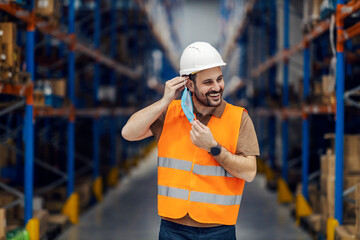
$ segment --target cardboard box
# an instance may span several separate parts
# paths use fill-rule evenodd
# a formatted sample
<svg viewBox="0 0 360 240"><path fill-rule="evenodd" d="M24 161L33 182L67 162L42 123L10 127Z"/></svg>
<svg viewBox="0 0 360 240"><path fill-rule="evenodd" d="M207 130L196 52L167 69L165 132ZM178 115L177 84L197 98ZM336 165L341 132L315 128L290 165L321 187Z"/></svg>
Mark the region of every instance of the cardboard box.
<svg viewBox="0 0 360 240"><path fill-rule="evenodd" d="M320 179L320 191L321 195L326 196L327 196L327 175L325 175L321 174Z"/></svg>
<svg viewBox="0 0 360 240"><path fill-rule="evenodd" d="M356 187L355 196L356 196L355 199L356 203L355 204L355 212L356 216L355 227L356 236L360 238L360 183L357 183Z"/></svg>
<svg viewBox="0 0 360 240"><path fill-rule="evenodd" d="M359 157L360 155L360 135L345 135L344 138L344 155L348 157L355 157L355 156Z"/></svg>
<svg viewBox="0 0 360 240"><path fill-rule="evenodd" d="M311 206L314 213L319 213L321 211L321 207L319 199L320 199L320 192L315 184L311 184L310 186L309 184L309 202Z"/></svg>
<svg viewBox="0 0 360 240"><path fill-rule="evenodd" d="M34 211L33 217L38 219L39 221L39 229L40 239L44 236L47 231L48 225L48 221L49 215L48 211L44 210L40 210L38 211Z"/></svg>
<svg viewBox="0 0 360 240"><path fill-rule="evenodd" d="M0 43L3 43L15 45L16 41L16 35L17 33L16 28L16 24L11 22L3 22L1 23L0 24Z"/></svg>
<svg viewBox="0 0 360 240"><path fill-rule="evenodd" d="M35 90L34 93L34 101L33 103L34 107L41 107L45 106L45 97L43 92L41 91Z"/></svg>
<svg viewBox="0 0 360 240"><path fill-rule="evenodd" d="M21 216L19 216L20 211L20 207L21 206L17 205L11 208L7 209L6 210L6 214L7 224L10 225L15 222L18 222ZM17 200L17 197L13 195L6 192L0 192L0 208L5 206Z"/></svg>
<svg viewBox="0 0 360 240"><path fill-rule="evenodd" d="M0 208L0 239L4 238L6 235L6 215L5 210L4 208Z"/></svg>
<svg viewBox="0 0 360 240"><path fill-rule="evenodd" d="M322 78L322 94L325 96L330 96L334 93L335 87L335 81L333 76L327 75L323 75Z"/></svg>
<svg viewBox="0 0 360 240"><path fill-rule="evenodd" d="M345 173L350 172L360 172L360 135L350 135L348 134L344 136L344 171ZM330 142L330 150L327 151L330 152L334 153L335 151L335 134L331 133L327 133L329 134L325 134L324 138L329 140Z"/></svg>
<svg viewBox="0 0 360 240"><path fill-rule="evenodd" d="M314 87L314 91L313 89L314 93L313 91L314 96L321 96L322 94L322 83L318 81L314 81L313 85Z"/></svg>
<svg viewBox="0 0 360 240"><path fill-rule="evenodd" d="M36 0L35 6L35 10L36 14L43 16L48 17L52 15L53 15L55 9L55 5L54 4L55 0Z"/></svg>
<svg viewBox="0 0 360 240"><path fill-rule="evenodd" d="M14 54L14 45L13 44L5 43L0 43L0 55L1 63L3 63L7 65L9 67L14 67Z"/></svg>
<svg viewBox="0 0 360 240"><path fill-rule="evenodd" d="M312 214L308 216L303 219L308 223L308 225L311 229L312 230L316 232L320 232L321 230L322 219L322 215L320 214Z"/></svg>
<svg viewBox="0 0 360 240"><path fill-rule="evenodd" d="M331 200L334 201L335 197L335 176L327 176L327 199L331 201Z"/></svg>
<svg viewBox="0 0 360 240"><path fill-rule="evenodd" d="M315 20L319 20L320 18L320 8L322 1L323 0L314 0L313 2L313 6L312 11L313 9L312 15L312 19Z"/></svg>
<svg viewBox="0 0 360 240"><path fill-rule="evenodd" d="M330 94L332 95L326 96L322 96L321 100L321 104L328 105L335 105L336 103L336 98L335 93Z"/></svg>
<svg viewBox="0 0 360 240"><path fill-rule="evenodd" d="M61 6L61 1L55 0L36 0L35 5L35 13L40 16L48 19L48 24L54 27L56 27L59 25L61 14L60 10Z"/></svg>
<svg viewBox="0 0 360 240"><path fill-rule="evenodd" d="M66 226L69 222L68 216L61 214L50 214L48 218L48 224L50 229L50 226L59 226L61 230L64 230Z"/></svg>
<svg viewBox="0 0 360 240"><path fill-rule="evenodd" d="M15 45L14 50L13 56L14 62L13 66L17 69L19 70L20 69L21 61L21 48L17 46L16 47Z"/></svg>
<svg viewBox="0 0 360 240"><path fill-rule="evenodd" d="M323 233L326 233L327 229L327 221L329 217L328 210L328 202L326 196L321 195L320 197L321 207L322 222L321 227Z"/></svg>
<svg viewBox="0 0 360 240"><path fill-rule="evenodd" d="M355 226L351 225L343 225L341 226L337 226L335 229L335 240L353 240L358 239L355 235Z"/></svg>
<svg viewBox="0 0 360 240"><path fill-rule="evenodd" d="M4 43L0 43L0 62L2 66L1 69L2 73L3 72L7 71L18 72L20 68L21 51L20 47L17 46L13 44Z"/></svg>
<svg viewBox="0 0 360 240"><path fill-rule="evenodd" d="M60 97L65 97L66 95L66 79L52 79L51 82L52 86L53 94Z"/></svg>

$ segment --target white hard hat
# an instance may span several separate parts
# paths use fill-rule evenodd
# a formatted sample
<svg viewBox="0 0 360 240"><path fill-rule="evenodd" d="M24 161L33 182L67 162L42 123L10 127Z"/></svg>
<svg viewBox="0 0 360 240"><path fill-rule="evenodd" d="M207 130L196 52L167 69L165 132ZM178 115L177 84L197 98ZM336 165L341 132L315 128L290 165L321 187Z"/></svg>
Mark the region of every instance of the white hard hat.
<svg viewBox="0 0 360 240"><path fill-rule="evenodd" d="M208 43L204 42L194 42L185 48L180 59L180 76L184 75L188 75L192 73L211 68L221 66L225 66L226 64L217 50L212 46Z"/></svg>

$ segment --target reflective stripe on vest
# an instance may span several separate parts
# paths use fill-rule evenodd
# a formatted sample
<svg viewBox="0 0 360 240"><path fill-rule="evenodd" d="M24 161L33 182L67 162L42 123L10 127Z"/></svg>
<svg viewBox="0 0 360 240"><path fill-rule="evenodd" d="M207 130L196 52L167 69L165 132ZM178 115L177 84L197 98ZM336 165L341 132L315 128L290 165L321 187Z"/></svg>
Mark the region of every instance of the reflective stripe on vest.
<svg viewBox="0 0 360 240"><path fill-rule="evenodd" d="M221 205L238 205L241 203L242 195L227 195L213 194L200 192L192 191L190 195L190 201L197 202L207 203ZM163 186L159 185L158 188L158 194L164 196L176 198L184 200L188 200L189 192L189 190L182 189L178 188Z"/></svg>
<svg viewBox="0 0 360 240"><path fill-rule="evenodd" d="M158 185L158 194L164 196L176 198L186 200L188 200L189 192L189 190L182 189L178 188L164 186Z"/></svg>
<svg viewBox="0 0 360 240"><path fill-rule="evenodd" d="M231 177L233 177L233 176L220 166L206 166L195 164L194 163L193 173L200 175L209 176ZM174 169L187 171L191 171L192 163L193 162L182 160L180 160L172 158L168 158L158 157L158 166L161 167L171 168Z"/></svg>
<svg viewBox="0 0 360 240"><path fill-rule="evenodd" d="M190 201L197 202L208 203L222 205L240 205L242 197L242 195L224 195L207 193L199 192L192 191L190 197Z"/></svg>
<svg viewBox="0 0 360 240"><path fill-rule="evenodd" d="M168 158L158 157L158 167L163 167L176 169L180 170L191 171L192 163L192 162L181 160L170 158Z"/></svg>

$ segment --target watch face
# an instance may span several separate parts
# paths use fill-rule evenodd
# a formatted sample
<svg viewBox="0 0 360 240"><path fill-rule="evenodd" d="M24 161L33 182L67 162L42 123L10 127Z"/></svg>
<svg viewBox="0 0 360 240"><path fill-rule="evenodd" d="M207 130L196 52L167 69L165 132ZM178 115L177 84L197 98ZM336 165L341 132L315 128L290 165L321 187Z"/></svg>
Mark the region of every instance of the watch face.
<svg viewBox="0 0 360 240"><path fill-rule="evenodd" d="M210 149L212 150L210 151L211 155L215 156L219 155L221 150L220 147L216 146Z"/></svg>

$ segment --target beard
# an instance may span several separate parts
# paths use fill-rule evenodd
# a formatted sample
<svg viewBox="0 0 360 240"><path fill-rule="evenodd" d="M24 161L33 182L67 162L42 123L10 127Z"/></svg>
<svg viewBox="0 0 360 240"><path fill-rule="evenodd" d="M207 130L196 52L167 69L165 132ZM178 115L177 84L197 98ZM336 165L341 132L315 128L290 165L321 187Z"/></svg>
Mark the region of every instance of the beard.
<svg viewBox="0 0 360 240"><path fill-rule="evenodd" d="M195 83L194 91L194 95L198 102L204 106L209 107L215 107L219 106L222 102L222 100L223 88L220 89L220 91L210 91L205 94L205 98L202 96L201 95L196 86L196 84ZM218 94L216 93L220 93L218 101L212 100L209 95L212 94Z"/></svg>

